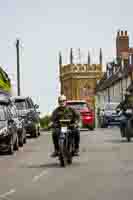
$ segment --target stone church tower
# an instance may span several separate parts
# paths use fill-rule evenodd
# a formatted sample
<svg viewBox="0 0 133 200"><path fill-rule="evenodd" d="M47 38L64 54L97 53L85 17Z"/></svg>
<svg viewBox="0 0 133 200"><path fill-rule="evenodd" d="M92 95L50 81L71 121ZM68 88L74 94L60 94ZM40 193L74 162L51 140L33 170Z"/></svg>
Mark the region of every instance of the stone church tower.
<svg viewBox="0 0 133 200"><path fill-rule="evenodd" d="M102 51L100 48L99 59L99 64L91 64L91 59L89 51L88 54L87 63L85 64L77 63L79 64L74 64L74 62L73 51L71 47L70 52L70 64L64 65L62 63L62 57L60 52L59 55L59 59L60 87L60 93L66 95L67 99L72 100L79 100L83 99L87 100L88 104L92 107L94 107L95 101L95 91L96 85L98 80L100 80L103 74L102 69Z"/></svg>

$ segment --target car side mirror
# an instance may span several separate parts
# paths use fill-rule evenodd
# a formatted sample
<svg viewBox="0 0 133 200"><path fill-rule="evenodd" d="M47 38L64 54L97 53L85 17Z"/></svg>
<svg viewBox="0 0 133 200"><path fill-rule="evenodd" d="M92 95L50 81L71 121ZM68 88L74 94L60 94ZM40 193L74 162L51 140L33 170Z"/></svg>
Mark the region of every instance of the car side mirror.
<svg viewBox="0 0 133 200"><path fill-rule="evenodd" d="M21 115L20 117L19 115L19 119L24 119L28 116L25 115Z"/></svg>
<svg viewBox="0 0 133 200"><path fill-rule="evenodd" d="M120 109L116 109L116 113L119 113L120 111Z"/></svg>
<svg viewBox="0 0 133 200"><path fill-rule="evenodd" d="M40 108L39 107L39 105L35 104L34 107L36 109Z"/></svg>
<svg viewBox="0 0 133 200"><path fill-rule="evenodd" d="M9 119L8 122L8 124L10 124L14 122L14 120L13 119Z"/></svg>

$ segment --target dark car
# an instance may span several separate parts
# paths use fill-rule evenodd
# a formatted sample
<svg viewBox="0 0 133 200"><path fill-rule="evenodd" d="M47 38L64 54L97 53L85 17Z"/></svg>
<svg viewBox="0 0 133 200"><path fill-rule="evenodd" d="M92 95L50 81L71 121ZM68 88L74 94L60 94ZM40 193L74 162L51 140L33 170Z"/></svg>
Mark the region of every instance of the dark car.
<svg viewBox="0 0 133 200"><path fill-rule="evenodd" d="M10 109L8 105L9 101L3 100L0 99L0 151L3 152L8 152L9 154L13 154L14 152L14 150L18 150L19 147L18 142L18 137L16 123L12 117L12 114Z"/></svg>
<svg viewBox="0 0 133 200"><path fill-rule="evenodd" d="M27 133L31 135L33 137L38 137L40 134L40 123L39 112L37 112L38 105L34 104L32 99L30 97L26 97L19 96L15 97L12 97L11 100L16 105L18 114L20 117L24 118L24 125L26 132Z"/></svg>
<svg viewBox="0 0 133 200"><path fill-rule="evenodd" d="M112 102L108 103L107 102L104 106L104 107L100 112L98 120L101 128L104 128L109 126L110 125L118 125L119 127L121 119L120 112L119 114L116 110L116 106L117 108L118 103Z"/></svg>
<svg viewBox="0 0 133 200"><path fill-rule="evenodd" d="M89 128L89 130L93 130L95 127L95 116L94 112L89 106L85 100L68 100L67 102L67 106L69 106L73 108L80 113L81 119L81 128Z"/></svg>

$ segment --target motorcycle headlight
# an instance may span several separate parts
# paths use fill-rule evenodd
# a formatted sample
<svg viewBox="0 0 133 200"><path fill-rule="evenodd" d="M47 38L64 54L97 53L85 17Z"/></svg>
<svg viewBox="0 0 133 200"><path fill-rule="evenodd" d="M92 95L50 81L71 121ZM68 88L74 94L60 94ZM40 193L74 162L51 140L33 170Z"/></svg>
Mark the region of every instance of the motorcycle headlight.
<svg viewBox="0 0 133 200"><path fill-rule="evenodd" d="M0 130L0 135L6 136L7 134L8 136L8 131L7 127L5 127Z"/></svg>
<svg viewBox="0 0 133 200"><path fill-rule="evenodd" d="M107 117L111 117L112 115L112 113L105 113L104 116Z"/></svg>
<svg viewBox="0 0 133 200"><path fill-rule="evenodd" d="M17 124L17 128L22 128L22 123L20 122Z"/></svg>
<svg viewBox="0 0 133 200"><path fill-rule="evenodd" d="M27 123L30 124L33 122L30 120L28 120Z"/></svg>

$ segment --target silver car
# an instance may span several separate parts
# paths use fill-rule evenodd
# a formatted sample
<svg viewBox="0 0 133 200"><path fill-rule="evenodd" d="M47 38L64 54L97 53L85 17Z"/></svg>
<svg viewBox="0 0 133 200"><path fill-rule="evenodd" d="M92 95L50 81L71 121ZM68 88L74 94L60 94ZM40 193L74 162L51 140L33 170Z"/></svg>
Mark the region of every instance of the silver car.
<svg viewBox="0 0 133 200"><path fill-rule="evenodd" d="M116 111L116 107L117 107L119 103L115 102L111 102L109 103L105 103L104 107L102 107L104 108L100 110L98 119L100 127L103 128L107 127L111 125L120 125L121 118L120 113L117 113Z"/></svg>

